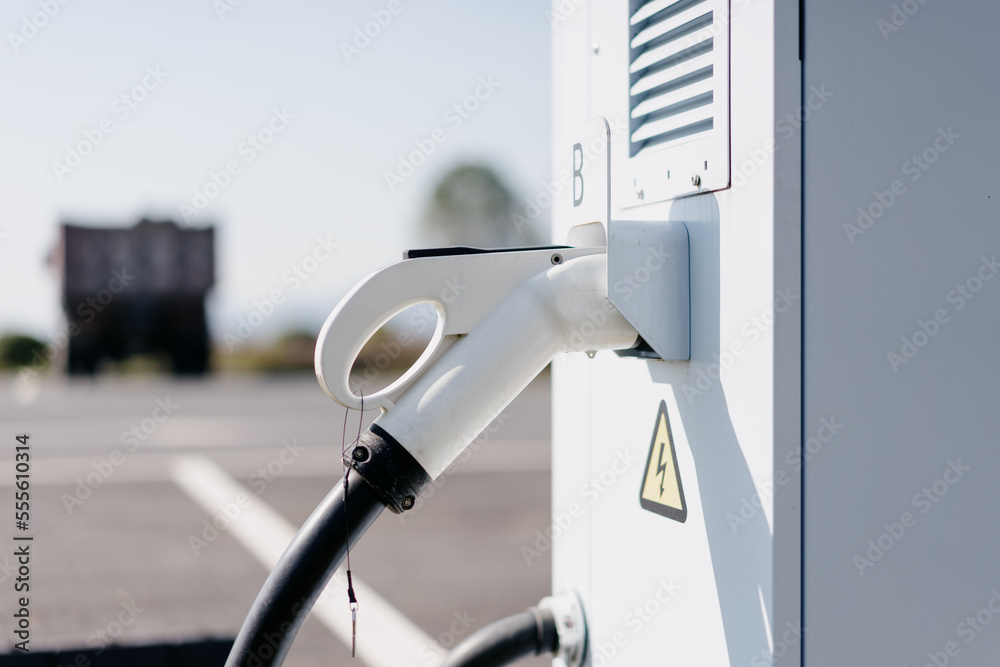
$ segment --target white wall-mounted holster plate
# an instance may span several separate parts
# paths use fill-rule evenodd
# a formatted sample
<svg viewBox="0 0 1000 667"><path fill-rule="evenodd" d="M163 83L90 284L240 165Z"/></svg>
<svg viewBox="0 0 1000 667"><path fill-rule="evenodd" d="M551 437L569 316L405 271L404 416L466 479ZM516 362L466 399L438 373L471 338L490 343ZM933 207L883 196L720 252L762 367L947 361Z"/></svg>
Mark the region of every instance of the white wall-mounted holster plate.
<svg viewBox="0 0 1000 667"><path fill-rule="evenodd" d="M608 298L658 356L665 360L690 360L690 311L689 244L687 228L681 221L612 221L608 233Z"/></svg>

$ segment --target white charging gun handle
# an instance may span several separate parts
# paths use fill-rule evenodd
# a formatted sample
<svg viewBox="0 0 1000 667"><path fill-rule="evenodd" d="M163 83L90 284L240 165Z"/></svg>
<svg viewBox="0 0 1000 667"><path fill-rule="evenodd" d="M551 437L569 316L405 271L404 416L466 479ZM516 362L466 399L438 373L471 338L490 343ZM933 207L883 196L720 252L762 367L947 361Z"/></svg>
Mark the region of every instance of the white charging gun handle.
<svg viewBox="0 0 1000 667"><path fill-rule="evenodd" d="M408 372L387 388L364 399L365 406L384 409L374 424L403 447L432 480L442 473L467 446L559 352L630 348L639 336L607 299L607 258L603 248L566 248L430 257L406 260L370 275L339 304L325 324L316 345L316 371L321 385L335 400L350 408L361 408L361 400L351 392L347 382L352 363L368 338L395 314L414 303L432 303L439 313L438 327L428 349Z"/></svg>
<svg viewBox="0 0 1000 667"><path fill-rule="evenodd" d="M636 345L637 332L607 300L607 263L605 253L573 258L539 273L520 284L487 315L471 333L456 342L399 397L394 408L375 422L402 444L433 479L443 472L559 352L624 349Z"/></svg>

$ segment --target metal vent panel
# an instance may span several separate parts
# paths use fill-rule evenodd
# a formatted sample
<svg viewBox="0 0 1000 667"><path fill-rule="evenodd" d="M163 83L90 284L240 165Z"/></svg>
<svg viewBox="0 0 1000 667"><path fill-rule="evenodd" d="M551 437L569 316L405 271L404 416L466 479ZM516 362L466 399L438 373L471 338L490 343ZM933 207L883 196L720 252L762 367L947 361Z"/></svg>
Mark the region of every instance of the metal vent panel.
<svg viewBox="0 0 1000 667"><path fill-rule="evenodd" d="M727 0L632 0L628 17L629 170L633 173L634 204L647 203L704 190L726 187L729 181L729 4Z"/></svg>

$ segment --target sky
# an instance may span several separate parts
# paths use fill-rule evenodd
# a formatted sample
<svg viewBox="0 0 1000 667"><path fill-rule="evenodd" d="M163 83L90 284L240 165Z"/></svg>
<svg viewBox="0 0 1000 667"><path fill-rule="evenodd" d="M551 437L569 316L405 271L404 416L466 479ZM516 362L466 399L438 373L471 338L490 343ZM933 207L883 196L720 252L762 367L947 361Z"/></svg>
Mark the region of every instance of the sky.
<svg viewBox="0 0 1000 667"><path fill-rule="evenodd" d="M451 167L469 162L490 164L521 200L538 190L550 171L551 43L546 0L481 1L395 0L324 2L317 0L181 0L138 3L121 0L7 0L0 11L0 279L0 333L24 332L46 340L63 326L56 273L46 263L62 221L125 227L145 216L216 228L216 285L208 300L212 336L218 341L271 292L280 288L287 298L259 330L262 340L294 327L315 332L343 294L368 273L400 258L403 249L425 245L418 223L435 184ZM337 247L304 281L288 281L288 272L313 255L320 242ZM426 155L410 173L399 161L422 147Z"/></svg>

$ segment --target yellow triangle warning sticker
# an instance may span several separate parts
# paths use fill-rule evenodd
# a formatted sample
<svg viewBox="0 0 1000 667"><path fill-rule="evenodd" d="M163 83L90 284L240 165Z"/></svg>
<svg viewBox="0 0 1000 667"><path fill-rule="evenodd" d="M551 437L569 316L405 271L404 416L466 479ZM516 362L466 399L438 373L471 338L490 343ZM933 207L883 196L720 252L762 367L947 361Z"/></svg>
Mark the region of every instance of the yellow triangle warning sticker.
<svg viewBox="0 0 1000 667"><path fill-rule="evenodd" d="M687 510L665 401L661 401L640 492L640 503L642 508L683 523L687 516Z"/></svg>

